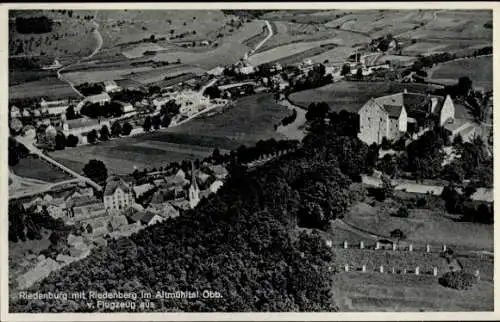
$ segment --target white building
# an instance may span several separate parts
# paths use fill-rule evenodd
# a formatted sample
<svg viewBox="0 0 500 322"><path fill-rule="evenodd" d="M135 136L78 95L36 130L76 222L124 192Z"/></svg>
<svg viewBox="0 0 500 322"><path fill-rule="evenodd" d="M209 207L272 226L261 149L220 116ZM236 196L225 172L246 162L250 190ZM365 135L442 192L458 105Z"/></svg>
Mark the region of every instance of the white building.
<svg viewBox="0 0 500 322"><path fill-rule="evenodd" d="M104 193L104 205L106 210L111 210L120 211L126 209L130 205L134 204L132 191L128 185L121 179L112 178L108 180Z"/></svg>
<svg viewBox="0 0 500 322"><path fill-rule="evenodd" d="M21 116L21 112L19 108L17 106L13 105L11 107L10 114L11 118L17 118Z"/></svg>
<svg viewBox="0 0 500 322"><path fill-rule="evenodd" d="M46 100L42 98L40 105L41 109L42 112L47 113L50 115L60 115L65 113L67 108L69 107L69 100L65 99L66 100L46 101Z"/></svg>
<svg viewBox="0 0 500 322"><path fill-rule="evenodd" d="M189 205L191 209L194 209L200 201L200 190L197 183L195 172L194 164L192 162L191 165L191 178L191 184L189 188Z"/></svg>
<svg viewBox="0 0 500 322"><path fill-rule="evenodd" d="M391 141L397 139L407 131L407 127L409 123L415 124L417 130L421 130L429 116L434 115L438 117L440 127L454 121L455 109L454 104L450 96L443 97L414 93L409 93L405 90L404 92L384 96L376 98L372 98L358 111L360 124L360 128L358 136L361 140L368 144L376 143L380 144L384 137Z"/></svg>
<svg viewBox="0 0 500 322"><path fill-rule="evenodd" d="M122 90L121 89L116 83L114 80L108 80L103 82L105 92L107 93L114 92Z"/></svg>

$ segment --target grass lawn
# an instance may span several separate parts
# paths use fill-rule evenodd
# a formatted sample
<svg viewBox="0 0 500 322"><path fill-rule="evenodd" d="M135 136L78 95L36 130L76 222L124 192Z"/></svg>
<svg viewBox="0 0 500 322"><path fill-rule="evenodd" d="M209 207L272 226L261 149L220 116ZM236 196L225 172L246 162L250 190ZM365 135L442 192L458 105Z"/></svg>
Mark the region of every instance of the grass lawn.
<svg viewBox="0 0 500 322"><path fill-rule="evenodd" d="M62 171L48 163L38 158L28 156L27 158L21 159L17 165L11 168L15 174L21 177L30 178L44 181L54 183L67 180L74 179L72 176L68 175Z"/></svg>
<svg viewBox="0 0 500 322"><path fill-rule="evenodd" d="M352 112L356 112L372 97L376 97L401 92L406 88L410 92L416 92L425 93L430 87L423 84L410 84L412 83L403 84L396 82L358 82L343 81L335 83L329 84L322 87L312 89L294 93L290 95L290 100L295 104L303 107L307 107L314 102L324 102L328 103L332 111L339 111L343 109Z"/></svg>
<svg viewBox="0 0 500 322"><path fill-rule="evenodd" d="M349 273L339 273L334 276L333 289L336 299L336 303L339 303L341 311L354 312L407 312L440 311L492 311L494 307L494 287L492 283L485 281L481 281L470 290L460 291L441 286L438 282L437 277L418 275L399 275L372 273L351 272Z"/></svg>
<svg viewBox="0 0 500 322"><path fill-rule="evenodd" d="M462 59L440 64L439 64L432 70L430 78L435 81L450 80L458 81L458 77L467 76L473 81L473 86L485 87L485 90L492 89L493 75L493 56L484 56L470 59Z"/></svg>
<svg viewBox="0 0 500 322"><path fill-rule="evenodd" d="M349 213L345 216L344 221L349 224L375 234L383 236L390 237L390 232L395 229L401 229L407 237L407 240L417 243L426 244L441 245L445 244L454 249L481 249L493 251L493 226L489 225L456 221L440 210L432 211L428 209L409 209L409 218L401 218L390 216L391 213L397 211L397 207L387 207L382 204L378 204L374 207L364 203L358 203L352 207Z"/></svg>

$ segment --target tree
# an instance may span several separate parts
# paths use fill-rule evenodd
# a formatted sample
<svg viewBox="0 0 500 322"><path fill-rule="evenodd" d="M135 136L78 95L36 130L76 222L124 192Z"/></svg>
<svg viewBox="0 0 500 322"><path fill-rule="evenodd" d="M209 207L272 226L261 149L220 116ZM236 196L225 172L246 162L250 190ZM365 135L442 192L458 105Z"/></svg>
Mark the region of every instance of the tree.
<svg viewBox="0 0 500 322"><path fill-rule="evenodd" d="M87 134L87 142L91 144L95 143L97 140L97 132L95 129L91 131Z"/></svg>
<svg viewBox="0 0 500 322"><path fill-rule="evenodd" d="M410 215L409 214L408 210L406 206L401 206L394 215L395 217L406 218Z"/></svg>
<svg viewBox="0 0 500 322"><path fill-rule="evenodd" d="M216 86L209 86L211 87L207 87L204 92L203 95L207 96L211 99L219 98L221 97L221 93L220 89Z"/></svg>
<svg viewBox="0 0 500 322"><path fill-rule="evenodd" d="M162 127L167 128L170 126L171 121L171 117L168 115L164 115L161 120L161 125Z"/></svg>
<svg viewBox="0 0 500 322"><path fill-rule="evenodd" d="M129 122L125 122L123 125L122 130L122 134L126 136L130 135L130 134L132 130L133 129L131 124Z"/></svg>
<svg viewBox="0 0 500 322"><path fill-rule="evenodd" d="M103 141L108 141L110 136L110 133L108 128L107 125L103 125L100 131L100 140Z"/></svg>
<svg viewBox="0 0 500 322"><path fill-rule="evenodd" d="M458 81L457 88L459 95L466 96L468 95L472 88L472 80L467 76L463 76L465 77L460 77Z"/></svg>
<svg viewBox="0 0 500 322"><path fill-rule="evenodd" d="M391 181L386 175L382 175L381 178L382 183L381 190L381 196L382 200L385 200L386 198L390 198L393 196L394 192L394 186L393 186Z"/></svg>
<svg viewBox="0 0 500 322"><path fill-rule="evenodd" d="M344 64L342 67L341 72L341 76L343 76L347 75L351 73L351 68L349 64Z"/></svg>
<svg viewBox="0 0 500 322"><path fill-rule="evenodd" d="M76 147L78 143L79 140L78 137L72 134L69 134L66 140L66 145L69 147Z"/></svg>
<svg viewBox="0 0 500 322"><path fill-rule="evenodd" d="M63 150L66 146L66 138L63 132L58 131L60 132L57 132L55 139L55 149L58 150Z"/></svg>
<svg viewBox="0 0 500 322"><path fill-rule="evenodd" d="M92 159L85 165L83 169L83 173L89 178L94 181L98 183L103 183L106 181L108 173L105 165L102 161L98 160Z"/></svg>
<svg viewBox="0 0 500 322"><path fill-rule="evenodd" d="M77 118L77 116L73 105L70 105L66 110L66 119L68 120L72 120Z"/></svg>
<svg viewBox="0 0 500 322"><path fill-rule="evenodd" d="M157 115L153 116L152 120L152 124L154 129L157 130L160 128L161 124L161 119L160 115Z"/></svg>
<svg viewBox="0 0 500 322"><path fill-rule="evenodd" d="M111 135L114 137L119 137L122 132L122 128L119 122L114 122L111 126Z"/></svg>
<svg viewBox="0 0 500 322"><path fill-rule="evenodd" d="M356 73L356 77L357 79L362 80L363 78L363 73L362 68L358 68Z"/></svg>
<svg viewBox="0 0 500 322"><path fill-rule="evenodd" d="M151 129L152 125L152 121L150 116L147 116L145 119L143 126L144 131L149 132Z"/></svg>

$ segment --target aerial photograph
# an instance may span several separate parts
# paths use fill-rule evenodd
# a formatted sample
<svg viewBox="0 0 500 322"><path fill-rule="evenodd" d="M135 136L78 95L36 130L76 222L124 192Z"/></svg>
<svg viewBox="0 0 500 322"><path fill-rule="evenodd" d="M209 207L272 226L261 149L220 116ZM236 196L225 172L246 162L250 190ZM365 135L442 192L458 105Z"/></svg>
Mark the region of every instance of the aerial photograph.
<svg viewBox="0 0 500 322"><path fill-rule="evenodd" d="M494 312L493 112L493 10L420 9L244 10L93 9L8 9L8 308L10 313L327 312Z"/></svg>

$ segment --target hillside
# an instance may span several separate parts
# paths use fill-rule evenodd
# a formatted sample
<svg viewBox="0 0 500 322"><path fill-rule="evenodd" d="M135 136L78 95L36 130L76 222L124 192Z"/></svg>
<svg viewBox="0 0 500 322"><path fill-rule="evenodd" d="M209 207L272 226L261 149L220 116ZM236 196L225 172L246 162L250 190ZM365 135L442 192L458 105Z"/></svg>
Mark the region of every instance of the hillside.
<svg viewBox="0 0 500 322"><path fill-rule="evenodd" d="M334 255L317 233L298 232L297 225L308 227L324 227L329 220L342 215L347 209L350 198L349 188L350 180L335 167L336 159L331 153L326 156L316 153L318 136L312 136L305 145L305 148L251 172L241 171L238 166L233 167L230 178L216 196L204 199L196 209L181 216L153 226L126 239L110 242L107 248L96 249L89 257L52 274L33 289L40 292L89 291L143 291L153 293L154 308L135 308L139 311L230 311L337 311L331 290L333 273L329 268L334 262ZM14 312L75 312L90 311L84 300L60 301L38 301L14 300L9 309ZM221 293L222 298L172 301L154 298L157 291L173 292L210 290ZM347 157L339 153L344 169ZM97 311L107 311L98 307Z"/></svg>

